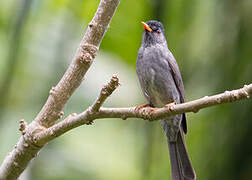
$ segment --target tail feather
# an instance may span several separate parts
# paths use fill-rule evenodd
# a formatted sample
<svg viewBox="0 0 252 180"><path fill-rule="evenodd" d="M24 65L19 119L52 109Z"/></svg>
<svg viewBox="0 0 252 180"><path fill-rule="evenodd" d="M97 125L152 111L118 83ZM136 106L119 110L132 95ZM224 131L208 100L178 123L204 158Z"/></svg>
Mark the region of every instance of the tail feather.
<svg viewBox="0 0 252 180"><path fill-rule="evenodd" d="M196 178L196 176L193 168L190 161L187 151L183 135L181 131L182 130L180 130L177 137L177 141L175 142L170 142L168 139L168 145L170 154L170 158L172 171L172 180L195 180Z"/></svg>
<svg viewBox="0 0 252 180"><path fill-rule="evenodd" d="M170 142L168 143L170 155L171 166L172 174L172 180L182 180L183 178L180 165L182 163L178 161L180 160L179 159L176 146L176 142Z"/></svg>

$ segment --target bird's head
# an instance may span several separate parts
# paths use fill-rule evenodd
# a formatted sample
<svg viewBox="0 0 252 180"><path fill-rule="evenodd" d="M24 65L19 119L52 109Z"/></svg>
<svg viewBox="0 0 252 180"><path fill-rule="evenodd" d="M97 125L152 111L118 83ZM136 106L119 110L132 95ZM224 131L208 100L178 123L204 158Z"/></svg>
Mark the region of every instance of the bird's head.
<svg viewBox="0 0 252 180"><path fill-rule="evenodd" d="M143 34L142 45L144 45L146 47L158 44L166 44L166 39L164 33L164 28L161 22L155 21L156 20L152 20L147 22L142 22L142 24L145 30L144 30Z"/></svg>

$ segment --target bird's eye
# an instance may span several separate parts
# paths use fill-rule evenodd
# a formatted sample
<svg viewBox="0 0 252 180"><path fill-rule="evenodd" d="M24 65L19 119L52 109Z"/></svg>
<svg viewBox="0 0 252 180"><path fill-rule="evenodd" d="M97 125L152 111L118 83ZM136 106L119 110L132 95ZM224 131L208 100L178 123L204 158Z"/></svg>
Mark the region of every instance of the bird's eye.
<svg viewBox="0 0 252 180"><path fill-rule="evenodd" d="M162 32L159 30L156 31L158 35L159 34Z"/></svg>

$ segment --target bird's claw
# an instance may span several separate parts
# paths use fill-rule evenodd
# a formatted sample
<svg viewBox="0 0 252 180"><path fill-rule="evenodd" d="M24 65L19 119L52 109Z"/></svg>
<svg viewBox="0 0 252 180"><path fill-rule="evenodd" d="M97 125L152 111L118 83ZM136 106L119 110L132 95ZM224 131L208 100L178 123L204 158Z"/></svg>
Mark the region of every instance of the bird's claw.
<svg viewBox="0 0 252 180"><path fill-rule="evenodd" d="M136 105L135 110L138 111L143 108L148 107L150 107L150 104L144 104L142 105L137 106Z"/></svg>
<svg viewBox="0 0 252 180"><path fill-rule="evenodd" d="M159 108L152 108L152 106L149 110L149 113L152 113L158 109Z"/></svg>
<svg viewBox="0 0 252 180"><path fill-rule="evenodd" d="M172 110L174 105L176 105L176 104L175 100L174 102L169 103L164 106L170 110Z"/></svg>

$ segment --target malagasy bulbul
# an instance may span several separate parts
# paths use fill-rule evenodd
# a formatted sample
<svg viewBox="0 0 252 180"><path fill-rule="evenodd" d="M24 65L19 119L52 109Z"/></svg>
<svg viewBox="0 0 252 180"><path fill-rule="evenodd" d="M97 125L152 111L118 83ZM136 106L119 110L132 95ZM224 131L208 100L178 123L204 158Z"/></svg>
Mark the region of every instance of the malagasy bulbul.
<svg viewBox="0 0 252 180"><path fill-rule="evenodd" d="M173 102L177 104L185 102L185 98L184 87L180 71L176 61L173 55L168 48L162 23L152 20L146 23L142 22L144 29L141 46L138 52L136 67L138 77L141 87L143 93L148 102L151 107L161 107ZM186 118L186 114L178 114L180 115L171 116L161 120L162 125L167 137L168 146L170 154L170 158L172 173L172 180L192 180L196 179L196 175L190 161L185 142L184 136L187 132Z"/></svg>

